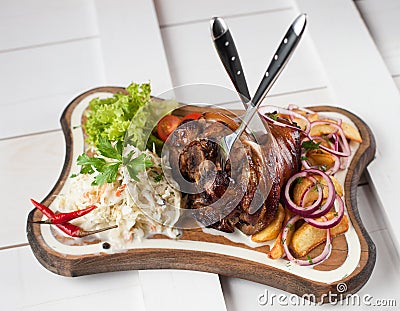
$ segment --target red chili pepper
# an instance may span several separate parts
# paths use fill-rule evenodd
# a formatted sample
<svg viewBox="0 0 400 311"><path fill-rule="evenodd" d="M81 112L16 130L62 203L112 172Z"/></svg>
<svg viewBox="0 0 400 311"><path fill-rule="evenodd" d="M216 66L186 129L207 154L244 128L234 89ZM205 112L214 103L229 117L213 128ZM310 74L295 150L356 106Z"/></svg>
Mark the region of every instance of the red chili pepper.
<svg viewBox="0 0 400 311"><path fill-rule="evenodd" d="M67 222L68 223L58 224L56 225L59 229L68 235L72 237L77 237L81 238L89 235L101 232L118 227L117 225L112 226L96 230L90 231L86 231L81 228L77 226Z"/></svg>
<svg viewBox="0 0 400 311"><path fill-rule="evenodd" d="M51 219L55 216L54 212L48 208L48 207L44 205L39 203L36 201L32 199L31 200L31 201L34 205L37 208L47 217Z"/></svg>
<svg viewBox="0 0 400 311"><path fill-rule="evenodd" d="M54 224L64 223L74 219L77 218L78 218L87 214L93 210L97 207L96 205L92 205L84 209L75 211L73 212L65 213L61 213L55 214L54 218L51 219L51 223Z"/></svg>
<svg viewBox="0 0 400 311"><path fill-rule="evenodd" d="M92 211L92 210L96 208L96 205L92 205L85 209L71 212L67 213L61 213L55 214L47 207L31 199L31 201L38 209L42 211L42 212L48 219L39 223L46 224L61 224L77 218L85 215Z"/></svg>
<svg viewBox="0 0 400 311"><path fill-rule="evenodd" d="M100 229L91 231L86 231L77 226L70 223L67 221L77 218L86 214L93 210L97 206L91 206L85 209L69 213L64 213L56 214L46 206L37 202L31 198L31 202L49 219L44 221L33 221L33 223L44 224L54 224L62 231L68 235L72 237L83 237L118 227L116 225L105 228Z"/></svg>
<svg viewBox="0 0 400 311"><path fill-rule="evenodd" d="M47 224L60 224L65 223L71 220L78 218L87 214L97 207L94 205L92 205L85 209L67 213L62 213L54 214L50 209L50 212L54 215L49 217L49 216L44 213L48 218L47 220L41 221L38 223ZM41 204L33 200L31 200L34 205L43 212L43 210L47 210L47 213L49 213L48 208Z"/></svg>

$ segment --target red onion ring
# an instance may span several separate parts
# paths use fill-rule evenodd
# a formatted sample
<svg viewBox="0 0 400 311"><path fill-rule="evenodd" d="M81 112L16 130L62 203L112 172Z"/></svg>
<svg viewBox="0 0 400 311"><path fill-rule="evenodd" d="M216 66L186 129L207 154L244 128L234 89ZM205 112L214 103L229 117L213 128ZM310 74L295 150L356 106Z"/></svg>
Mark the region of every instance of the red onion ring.
<svg viewBox="0 0 400 311"><path fill-rule="evenodd" d="M342 119L338 117L329 116L323 113L318 113L318 116L321 121L325 121L332 122L328 120L333 120L331 121L336 122L337 125L341 126L342 122ZM323 120L320 119L325 119Z"/></svg>
<svg viewBox="0 0 400 311"><path fill-rule="evenodd" d="M306 178L308 173L305 171L301 171L301 172L294 174L288 181L285 187L284 194L285 204L289 210L298 215L305 216L311 216L319 207L322 201L323 197L323 190L322 186L318 183L316 184L318 192L318 198L312 205L304 207L305 206L300 206L294 203L290 196L290 190L292 185L296 180L298 178Z"/></svg>
<svg viewBox="0 0 400 311"><path fill-rule="evenodd" d="M332 133L328 135L327 134L326 138L325 138L321 136L313 136L313 139L318 140L324 141L327 142L330 146L336 150L337 150L336 146L337 138L338 140L336 133ZM330 139L334 138L334 142L331 142ZM334 137L336 134L336 138Z"/></svg>
<svg viewBox="0 0 400 311"><path fill-rule="evenodd" d="M339 138L336 132L332 134L332 137L334 141L334 150L337 151L339 150Z"/></svg>
<svg viewBox="0 0 400 311"><path fill-rule="evenodd" d="M309 169L312 168L312 167L308 161L309 160L302 159L304 160L301 160L302 165L305 169ZM304 157L306 156L306 153L304 153L304 156L302 155L303 158Z"/></svg>
<svg viewBox="0 0 400 311"><path fill-rule="evenodd" d="M328 125L336 128L338 133L340 134L340 138L343 145L342 146L342 152L331 149L324 146L320 145L320 148L324 150L334 154L338 156L347 157L351 155L351 151L344 133L343 129L338 124L328 121L313 121L315 122L311 122L311 126L316 125ZM313 137L309 136L308 139L313 139Z"/></svg>
<svg viewBox="0 0 400 311"><path fill-rule="evenodd" d="M317 113L307 108L301 107L291 104L288 106L288 110L292 110L291 111L295 109L298 110L305 112L309 114L313 114Z"/></svg>
<svg viewBox="0 0 400 311"><path fill-rule="evenodd" d="M341 160L340 169L344 170L345 169L346 169L348 165L349 159L348 157L343 157L339 160ZM341 141L339 140L338 139L338 143L342 149L343 151L343 146Z"/></svg>
<svg viewBox="0 0 400 311"><path fill-rule="evenodd" d="M304 218L305 221L311 225L317 228L324 229L328 229L333 227L337 225L342 219L344 215L344 203L340 196L336 194L336 199L338 202L339 208L338 206L337 216L336 216L330 220L323 221L319 221L315 219L309 218Z"/></svg>
<svg viewBox="0 0 400 311"><path fill-rule="evenodd" d="M288 246L287 239L288 232L301 217L299 215L295 215L288 221L283 231L282 236L283 246L286 256L290 261L295 263L301 266L311 266L320 263L328 257L330 253L331 249L331 239L330 230L326 230L327 232L327 236L326 243L324 249L321 254L313 258L307 259L309 260L304 260L296 259L291 253Z"/></svg>
<svg viewBox="0 0 400 311"><path fill-rule="evenodd" d="M331 155L334 157L335 161L333 166L325 171L326 174L329 175L333 175L339 170L341 166L341 162L339 157L333 154ZM304 168L307 169L319 169L319 166L314 165L314 166L311 165L307 159L302 159L301 162ZM306 157L306 153L304 153L304 157Z"/></svg>
<svg viewBox="0 0 400 311"><path fill-rule="evenodd" d="M340 163L341 165L340 158L337 156L332 154L332 155L335 159L334 166L329 169L325 172L328 175L334 175L340 168Z"/></svg>
<svg viewBox="0 0 400 311"><path fill-rule="evenodd" d="M334 185L331 179L328 175L333 175L340 169L346 169L351 154L351 150L342 126L342 119L328 116L318 113L318 120L311 122L303 115L293 111L294 109L310 114L316 113L309 109L300 107L293 105L289 105L287 109L293 113L283 112L282 108L271 106L265 106L274 111L266 109L259 111L260 115L267 121L281 126L294 128L293 126L287 125L274 120L265 114L275 111L288 115L293 122L295 117L306 121L307 125L305 130L300 132L306 134L301 143L308 140L326 140L325 137L317 136L309 136L311 127L315 125L328 125L333 127L334 131L327 135L328 147L320 143L319 148L330 153L334 158L334 165L325 172L312 165L306 158L307 152L302 153L302 164L306 169L292 176L287 182L284 193L284 198L287 208L296 214L287 223L282 234L283 247L286 255L289 260L301 266L308 266L318 264L329 256L331 248L331 240L330 229L340 223L344 216L344 203L341 197L336 193ZM287 240L287 236L290 229L298 220L303 218L309 224L317 228L327 230L327 239L325 247L322 253L318 256L312 259L304 260L297 259L290 253ZM296 205L290 198L290 192L293 182L299 177L307 178L313 182L302 194L300 200L300 206ZM319 174L326 182L328 190L328 196L324 204L317 209L322 201L324 188L317 181L315 177L308 174ZM318 199L312 204L305 207L305 198L316 185L318 192ZM335 203L337 202L335 207L336 213L332 219L328 220L326 215ZM315 219L322 216L323 221Z"/></svg>
<svg viewBox="0 0 400 311"><path fill-rule="evenodd" d="M316 112L312 110L307 108L301 107L291 104L287 106L289 110L294 110L294 109L302 111L308 114L313 114L317 113L319 119L324 119L331 120L337 122L337 123L340 127L342 123L342 119L341 118L329 116L319 112Z"/></svg>
<svg viewBox="0 0 400 311"><path fill-rule="evenodd" d="M303 132L307 134L309 133L311 127L310 122L307 118L300 114L290 110L275 106L267 105L268 106L263 106L258 109L258 112L260 116L266 120L266 121L280 126L289 128L297 130ZM306 129L304 130L298 127L280 122L273 119L266 114L275 112L275 111L280 114L290 115L288 116L291 117L295 117L304 120L306 123Z"/></svg>
<svg viewBox="0 0 400 311"><path fill-rule="evenodd" d="M304 207L304 200L307 195L315 186L317 182L317 179L311 176L307 176L307 178L313 182L302 195L300 199L300 206L303 207ZM322 196L323 194L323 187L322 189ZM323 197L322 198L323 200Z"/></svg>
<svg viewBox="0 0 400 311"><path fill-rule="evenodd" d="M326 181L328 189L328 196L324 204L310 215L306 216L310 218L315 218L320 217L326 214L331 208L334 203L335 199L335 194L336 194L334 186L332 181L330 177L325 173L320 170L316 169L309 169L302 171L304 172L313 173L321 175L324 179Z"/></svg>

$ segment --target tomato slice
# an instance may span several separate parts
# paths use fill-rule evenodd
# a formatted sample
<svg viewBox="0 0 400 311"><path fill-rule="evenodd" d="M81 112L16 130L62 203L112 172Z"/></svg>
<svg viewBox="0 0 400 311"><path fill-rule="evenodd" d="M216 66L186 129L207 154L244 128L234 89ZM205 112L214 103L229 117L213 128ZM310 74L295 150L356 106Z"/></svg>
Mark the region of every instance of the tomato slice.
<svg viewBox="0 0 400 311"><path fill-rule="evenodd" d="M183 123L185 121L197 120L204 115L201 113L190 113L188 114L182 118L181 122Z"/></svg>
<svg viewBox="0 0 400 311"><path fill-rule="evenodd" d="M158 122L157 129L157 133L159 137L161 140L166 141L169 135L180 125L181 121L179 117L172 115L166 115Z"/></svg>

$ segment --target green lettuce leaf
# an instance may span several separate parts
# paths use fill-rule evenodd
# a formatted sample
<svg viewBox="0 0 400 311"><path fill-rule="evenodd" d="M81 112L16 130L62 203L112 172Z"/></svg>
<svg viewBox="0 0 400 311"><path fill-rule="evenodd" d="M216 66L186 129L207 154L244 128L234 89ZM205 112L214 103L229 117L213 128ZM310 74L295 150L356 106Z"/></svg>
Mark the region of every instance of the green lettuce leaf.
<svg viewBox="0 0 400 311"><path fill-rule="evenodd" d="M95 98L89 102L89 109L86 114L86 120L84 123L83 127L87 136L86 141L92 145L97 145L100 137L101 137L110 141L123 141L131 120L138 110L146 104L150 99L151 88L149 83L141 84L132 83L126 88L127 94L118 93L112 97L104 99Z"/></svg>

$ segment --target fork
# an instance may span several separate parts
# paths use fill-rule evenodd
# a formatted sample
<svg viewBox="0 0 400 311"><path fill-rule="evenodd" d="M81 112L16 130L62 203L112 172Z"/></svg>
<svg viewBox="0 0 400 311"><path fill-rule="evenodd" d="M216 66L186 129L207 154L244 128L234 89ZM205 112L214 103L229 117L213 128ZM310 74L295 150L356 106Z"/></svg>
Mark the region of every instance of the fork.
<svg viewBox="0 0 400 311"><path fill-rule="evenodd" d="M296 18L287 31L267 69L253 98L248 105L245 115L241 118L241 122L239 126L235 131L228 135L223 137L219 141L219 145L221 149L220 156L220 164L222 169L224 169L227 161L229 158L233 145L245 130L247 126L254 116L263 100L288 62L299 42L306 26L306 14L301 14Z"/></svg>
<svg viewBox="0 0 400 311"><path fill-rule="evenodd" d="M223 19L219 17L215 17L210 20L210 29L215 48L223 65L231 80L245 108L246 108L250 100L250 96L246 80L244 71L242 67L240 59L233 37L227 25Z"/></svg>

